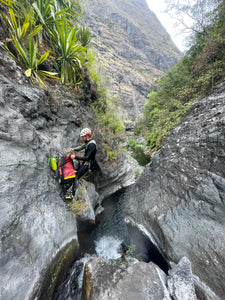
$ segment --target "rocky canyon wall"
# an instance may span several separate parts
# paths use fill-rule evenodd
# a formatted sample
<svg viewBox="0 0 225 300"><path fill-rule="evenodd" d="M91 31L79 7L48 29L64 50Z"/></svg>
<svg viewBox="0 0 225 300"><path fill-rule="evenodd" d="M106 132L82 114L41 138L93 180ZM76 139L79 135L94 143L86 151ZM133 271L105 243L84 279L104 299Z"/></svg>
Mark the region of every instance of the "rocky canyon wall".
<svg viewBox="0 0 225 300"><path fill-rule="evenodd" d="M66 206L60 197L60 188L58 182L48 163L52 147L65 151L73 145L77 145L81 127L89 125L89 121L93 119L93 110L85 103L85 99L78 99L67 91L60 90L58 86L49 86L48 91L31 85L27 80L22 70L7 53L0 51L0 176L0 228L1 232L0 249L0 261L1 265L0 272L0 298L5 300L18 299L41 299L41 292L48 298L56 283L56 279L60 272L75 259L79 249L76 221L70 208ZM124 186L134 181L133 173L122 153L118 153L118 161L114 163L107 161L101 133L97 131L95 137L98 147L97 159L102 172L98 178L101 185L97 187L99 193L111 193ZM86 198L96 198L96 193L86 191ZM85 92L85 97L93 97L89 89L89 94ZM55 259L58 259L55 268L51 269ZM93 204L96 199L92 199Z"/></svg>
<svg viewBox="0 0 225 300"><path fill-rule="evenodd" d="M192 105L185 118L170 134L164 143L160 151L155 155L150 164L146 166L144 173L139 177L127 200L126 217L145 227L165 254L169 261L176 262L184 256L188 257L192 264L194 274L198 275L222 300L225 294L224 276L225 258L224 260L225 238L224 228L225 224L225 172L224 168L225 156L225 82L222 82L211 95Z"/></svg>

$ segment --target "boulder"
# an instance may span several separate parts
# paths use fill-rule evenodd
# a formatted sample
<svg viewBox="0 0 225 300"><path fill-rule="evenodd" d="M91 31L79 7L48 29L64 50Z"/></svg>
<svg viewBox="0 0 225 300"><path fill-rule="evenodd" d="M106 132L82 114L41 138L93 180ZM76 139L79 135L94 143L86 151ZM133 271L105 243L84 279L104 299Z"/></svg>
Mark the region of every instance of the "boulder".
<svg viewBox="0 0 225 300"><path fill-rule="evenodd" d="M177 265L169 271L169 277L167 281L168 285L168 289L170 294L174 300L197 300L196 294L195 291L194 282L191 268L191 264L189 260L185 257L183 257Z"/></svg>
<svg viewBox="0 0 225 300"><path fill-rule="evenodd" d="M83 289L83 299L88 300L109 299L114 300L121 299L126 300L163 299L165 294L163 285L160 278L159 271L155 265L151 263L140 262L134 259L129 259L127 262L120 259L116 260L108 260L98 257L100 258L93 258L88 261L85 266ZM169 297L164 299L170 299Z"/></svg>

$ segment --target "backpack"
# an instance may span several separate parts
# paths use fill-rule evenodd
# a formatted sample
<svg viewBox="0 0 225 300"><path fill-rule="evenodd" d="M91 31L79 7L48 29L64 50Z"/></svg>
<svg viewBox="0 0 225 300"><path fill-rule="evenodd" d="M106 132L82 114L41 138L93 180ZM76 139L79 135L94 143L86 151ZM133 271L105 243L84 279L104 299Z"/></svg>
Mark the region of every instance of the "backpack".
<svg viewBox="0 0 225 300"><path fill-rule="evenodd" d="M58 165L59 181L62 184L66 183L64 182L70 180L76 177L76 170L74 170L74 166L73 161L70 156L63 156L59 161Z"/></svg>

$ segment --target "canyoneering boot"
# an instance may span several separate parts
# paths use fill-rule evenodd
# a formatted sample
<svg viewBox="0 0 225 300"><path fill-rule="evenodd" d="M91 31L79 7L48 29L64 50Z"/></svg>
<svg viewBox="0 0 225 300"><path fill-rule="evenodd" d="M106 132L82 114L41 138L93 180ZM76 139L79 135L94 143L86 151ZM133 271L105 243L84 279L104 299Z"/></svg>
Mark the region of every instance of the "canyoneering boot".
<svg viewBox="0 0 225 300"><path fill-rule="evenodd" d="M78 186L79 183L77 177L71 185L71 183L67 184L65 184L62 186L62 190L61 194L63 201L67 203L72 201L76 193Z"/></svg>
<svg viewBox="0 0 225 300"><path fill-rule="evenodd" d="M68 195L67 197L66 195L64 199L67 201L72 201L74 196L72 195Z"/></svg>
<svg viewBox="0 0 225 300"><path fill-rule="evenodd" d="M72 201L74 196L73 193L74 192L70 189L68 189L64 195L64 201Z"/></svg>

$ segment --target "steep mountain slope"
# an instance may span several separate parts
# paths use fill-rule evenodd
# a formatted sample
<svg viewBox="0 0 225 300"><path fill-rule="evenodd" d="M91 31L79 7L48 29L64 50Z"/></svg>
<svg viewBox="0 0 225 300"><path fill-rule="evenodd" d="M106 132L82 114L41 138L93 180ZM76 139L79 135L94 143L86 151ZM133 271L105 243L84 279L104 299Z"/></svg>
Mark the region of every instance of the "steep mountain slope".
<svg viewBox="0 0 225 300"><path fill-rule="evenodd" d="M102 71L103 77L107 77L108 88L112 95L119 99L122 104L121 110L125 119L135 119L141 111L146 100L150 85L167 70L175 64L181 56L180 52L173 43L170 37L156 17L154 13L150 11L145 0L109 0L105 1L101 0L83 0L82 4L85 14L86 25L92 33L92 44L101 63L104 67Z"/></svg>

